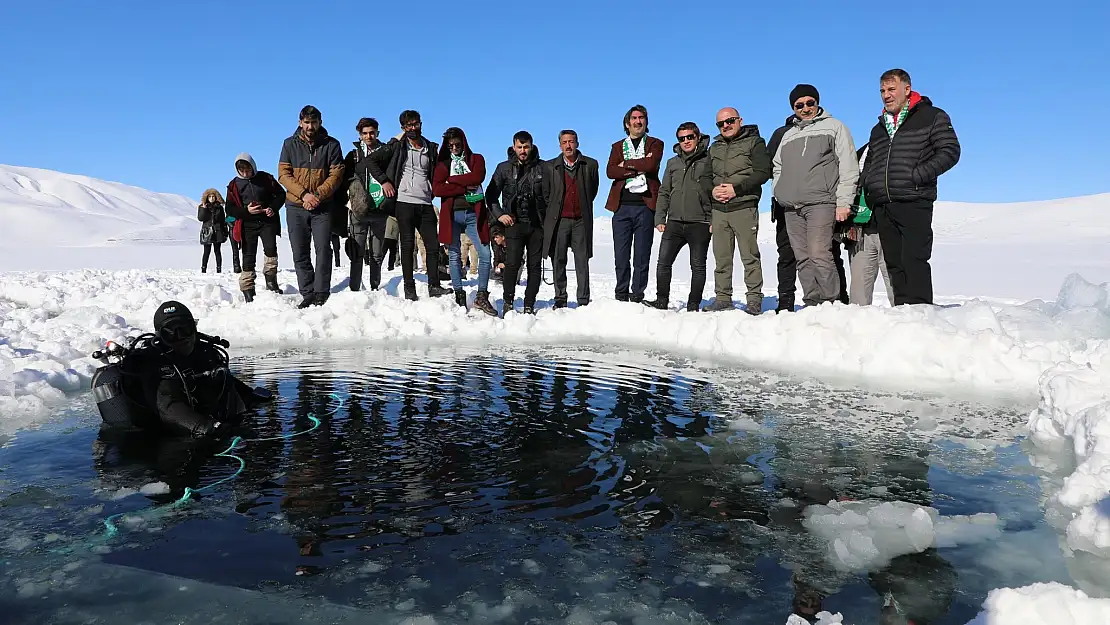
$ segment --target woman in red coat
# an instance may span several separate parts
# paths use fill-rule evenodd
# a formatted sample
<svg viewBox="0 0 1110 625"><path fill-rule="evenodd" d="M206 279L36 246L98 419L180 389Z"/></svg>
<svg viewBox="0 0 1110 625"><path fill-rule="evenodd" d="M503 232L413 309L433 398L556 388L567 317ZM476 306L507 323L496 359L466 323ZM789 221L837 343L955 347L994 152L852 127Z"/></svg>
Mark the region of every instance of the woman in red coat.
<svg viewBox="0 0 1110 625"><path fill-rule="evenodd" d="M464 231L474 243L479 256L478 279L478 290L474 305L487 315L498 316L489 300L488 283L491 265L489 245L489 228L482 185L485 175L485 163L482 155L471 152L464 131L453 126L444 133L442 147L438 154L433 176L432 194L442 199L439 217L439 241L448 246L451 278L457 304L465 308L468 298L462 284L461 235Z"/></svg>

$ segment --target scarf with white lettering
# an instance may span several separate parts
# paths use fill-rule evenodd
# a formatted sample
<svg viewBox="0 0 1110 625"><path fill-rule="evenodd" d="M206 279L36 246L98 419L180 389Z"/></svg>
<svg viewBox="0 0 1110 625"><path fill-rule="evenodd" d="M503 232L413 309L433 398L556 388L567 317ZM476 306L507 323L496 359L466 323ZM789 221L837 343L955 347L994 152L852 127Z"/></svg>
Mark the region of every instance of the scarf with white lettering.
<svg viewBox="0 0 1110 625"><path fill-rule="evenodd" d="M625 161L640 159L645 158L646 141L646 136L641 138L640 142L638 147L634 145L630 137L626 137L622 143L622 152ZM648 185L646 175L642 173L625 181L625 188L632 193L644 193L648 191Z"/></svg>

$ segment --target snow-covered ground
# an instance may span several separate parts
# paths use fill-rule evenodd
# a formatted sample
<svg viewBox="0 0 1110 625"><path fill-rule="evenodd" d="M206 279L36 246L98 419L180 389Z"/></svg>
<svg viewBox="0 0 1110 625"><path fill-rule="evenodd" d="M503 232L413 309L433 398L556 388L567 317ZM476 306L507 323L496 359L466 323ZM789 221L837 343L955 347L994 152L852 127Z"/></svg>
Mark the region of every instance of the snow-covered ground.
<svg viewBox="0 0 1110 625"><path fill-rule="evenodd" d="M323 307L297 311L287 238L278 242L285 295L261 294L253 305L244 305L232 273L200 275L194 200L117 184L34 169L0 166L0 216L9 229L0 247L0 436L42 420L87 386L97 364L86 356L105 342L150 329L155 305L169 298L185 302L199 318L202 330L230 339L236 348L266 348L313 343L351 344L388 341L600 343L664 349L717 360L889 387L1003 394L1039 402L1029 419L1028 432L1048 463L1057 462L1060 448L1071 448L1075 469L1058 484L1046 484L1046 515L1062 531L1062 548L1089 556L1095 569L1110 570L1110 381L1110 263L1103 250L1110 231L1110 194L1058 201L1008 205L937 204L933 274L939 302L952 306L907 308L826 306L789 315L658 311L614 300L610 222L599 219L590 279L595 302L586 309L541 310L537 316L512 315L503 321L460 310L447 297L410 303L398 297L399 271L388 275L384 291L353 293L346 290L347 259L333 275L333 298ZM1104 623L1110 600L1090 598L1055 584L992 593L976 623ZM767 296L775 293L774 231L766 216L760 235ZM946 520L922 517L906 535L939 538ZM836 545L845 511L823 510L829 540ZM678 259L674 300L682 301L688 274L685 254ZM550 301L552 288L544 284L539 298ZM874 554L844 551L857 560ZM1067 616L1051 607L1067 605ZM712 296L712 275L705 296Z"/></svg>

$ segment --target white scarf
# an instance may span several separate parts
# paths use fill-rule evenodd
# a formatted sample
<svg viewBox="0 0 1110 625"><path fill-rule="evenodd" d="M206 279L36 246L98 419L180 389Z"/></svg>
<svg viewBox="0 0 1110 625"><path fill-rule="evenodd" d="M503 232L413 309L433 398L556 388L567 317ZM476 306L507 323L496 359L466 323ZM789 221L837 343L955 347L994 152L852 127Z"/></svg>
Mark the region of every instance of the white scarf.
<svg viewBox="0 0 1110 625"><path fill-rule="evenodd" d="M459 175L464 175L472 172L471 171L464 157L450 153L450 175L454 176ZM468 201L474 202L484 196L484 191L481 184L475 191L466 194Z"/></svg>
<svg viewBox="0 0 1110 625"><path fill-rule="evenodd" d="M640 139L639 147L635 147L630 137L626 137L622 144L622 148L623 156L625 161L640 159L645 158L646 140L646 135ZM625 188L632 193L643 193L648 191L647 179L645 174L641 173L636 176L625 180Z"/></svg>

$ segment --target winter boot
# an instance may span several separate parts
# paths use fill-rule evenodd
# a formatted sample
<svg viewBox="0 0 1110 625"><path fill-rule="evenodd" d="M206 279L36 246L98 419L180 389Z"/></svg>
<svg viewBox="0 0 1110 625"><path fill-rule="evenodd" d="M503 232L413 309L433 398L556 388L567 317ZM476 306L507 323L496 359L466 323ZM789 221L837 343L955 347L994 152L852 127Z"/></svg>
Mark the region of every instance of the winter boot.
<svg viewBox="0 0 1110 625"><path fill-rule="evenodd" d="M268 274L264 276L265 279L266 289L272 292L277 293L281 293L276 274Z"/></svg>
<svg viewBox="0 0 1110 625"><path fill-rule="evenodd" d="M403 290L405 299L411 301L417 301L418 297L416 292L415 283L409 282L404 285Z"/></svg>
<svg viewBox="0 0 1110 625"><path fill-rule="evenodd" d="M474 305L477 309L490 316L497 316L497 312L489 300L489 295L488 291L478 291Z"/></svg>
<svg viewBox="0 0 1110 625"><path fill-rule="evenodd" d="M253 302L256 294L255 289L251 288L242 292L247 303Z"/></svg>
<svg viewBox="0 0 1110 625"><path fill-rule="evenodd" d="M523 311L524 314L529 315L536 315L535 310L533 306L524 306Z"/></svg>
<svg viewBox="0 0 1110 625"><path fill-rule="evenodd" d="M207 265L206 264L202 264L201 267L201 272L202 274L206 273L207 267Z"/></svg>
<svg viewBox="0 0 1110 625"><path fill-rule="evenodd" d="M301 303L298 304L297 309L306 309L314 304L315 296L314 294L309 294L304 296Z"/></svg>
<svg viewBox="0 0 1110 625"><path fill-rule="evenodd" d="M432 297L437 297L445 295L452 292L452 289L445 288L437 284L429 284L428 288L429 296Z"/></svg>
<svg viewBox="0 0 1110 625"><path fill-rule="evenodd" d="M233 269L236 274L241 273L242 269L241 264L238 257L237 253L233 259Z"/></svg>
<svg viewBox="0 0 1110 625"><path fill-rule="evenodd" d="M661 310L667 310L669 307L669 300L666 298L657 298L656 300L650 301L641 301L645 306Z"/></svg>
<svg viewBox="0 0 1110 625"><path fill-rule="evenodd" d="M217 264L216 267L216 273L218 274L222 273L222 266L219 264Z"/></svg>
<svg viewBox="0 0 1110 625"><path fill-rule="evenodd" d="M763 300L762 296L749 296L746 303L745 312L750 315L755 316L762 314L762 306Z"/></svg>
<svg viewBox="0 0 1110 625"><path fill-rule="evenodd" d="M629 301L633 303L644 303L644 295L642 294L636 295L638 294L631 294L629 297Z"/></svg>
<svg viewBox="0 0 1110 625"><path fill-rule="evenodd" d="M789 295L780 295L778 299L778 304L775 310L776 314L783 312L794 312L795 300L793 294Z"/></svg>
<svg viewBox="0 0 1110 625"><path fill-rule="evenodd" d="M513 303L509 301L504 301L502 307L502 318L506 317L510 313L514 312L514 307Z"/></svg>
<svg viewBox="0 0 1110 625"><path fill-rule="evenodd" d="M330 296L330 293L326 292L324 293L316 293L314 297L312 305L317 306L322 306L326 303Z"/></svg>
<svg viewBox="0 0 1110 625"><path fill-rule="evenodd" d="M703 309L705 312L716 312L720 311L733 310L734 308L731 298L717 297L713 303Z"/></svg>
<svg viewBox="0 0 1110 625"><path fill-rule="evenodd" d="M461 307L465 309L467 308L467 295L465 290L461 289L454 290L455 300L456 304Z"/></svg>

